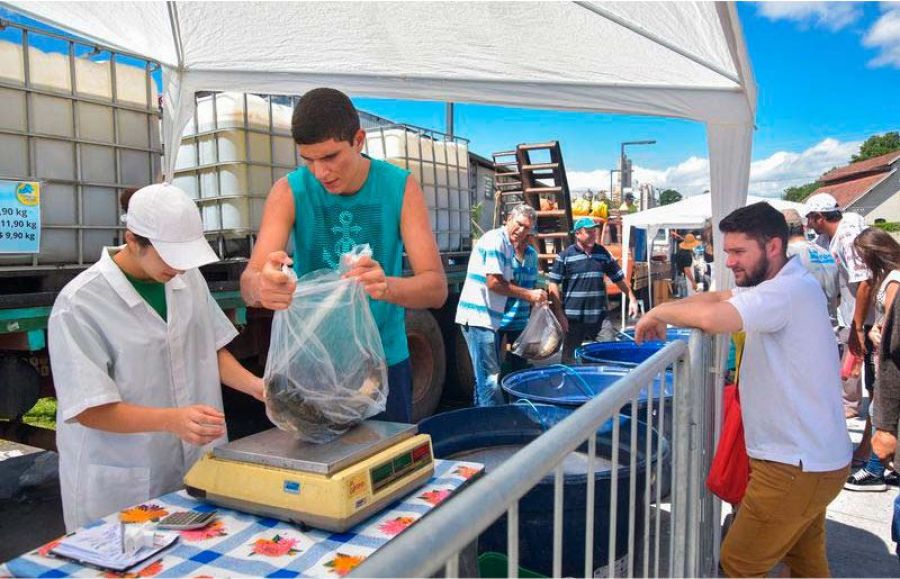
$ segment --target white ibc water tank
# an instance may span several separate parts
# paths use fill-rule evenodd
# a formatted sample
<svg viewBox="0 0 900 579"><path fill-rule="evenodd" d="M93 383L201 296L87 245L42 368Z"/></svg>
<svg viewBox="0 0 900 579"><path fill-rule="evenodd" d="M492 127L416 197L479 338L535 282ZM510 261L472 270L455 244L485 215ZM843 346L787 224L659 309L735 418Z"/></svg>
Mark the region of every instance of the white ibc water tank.
<svg viewBox="0 0 900 579"><path fill-rule="evenodd" d="M407 169L422 188L429 211L430 222L440 250L445 252L466 251L470 248L471 236L468 147L465 141L451 139L435 132L420 132L401 127L382 128L371 129L367 132L366 151L371 157L384 159L397 166Z"/></svg>
<svg viewBox="0 0 900 579"><path fill-rule="evenodd" d="M258 230L266 197L273 183L297 166L298 160L290 131L293 107L289 99L228 92L200 95L196 101L196 111L187 128L178 153L174 183L199 202L205 230L209 237L223 240L251 238ZM248 243L241 250L250 248Z"/></svg>
<svg viewBox="0 0 900 579"><path fill-rule="evenodd" d="M22 43L0 40L0 81L16 87L0 87L0 176L5 179L41 181L41 249L37 256L8 254L0 255L0 267L28 268L33 265L84 265L96 261L103 246L119 243L121 226L118 198L124 188L145 186L160 177L159 111L156 105L157 89L146 68L114 60L116 75L115 96L111 79L110 52L101 50L90 57L72 57L69 53L88 52L89 48L72 41L55 40L47 46L56 46L60 52L46 52L31 45L27 50L28 76L26 80L25 53ZM29 30L32 39L41 33ZM72 72L75 76L75 91L72 86Z"/></svg>

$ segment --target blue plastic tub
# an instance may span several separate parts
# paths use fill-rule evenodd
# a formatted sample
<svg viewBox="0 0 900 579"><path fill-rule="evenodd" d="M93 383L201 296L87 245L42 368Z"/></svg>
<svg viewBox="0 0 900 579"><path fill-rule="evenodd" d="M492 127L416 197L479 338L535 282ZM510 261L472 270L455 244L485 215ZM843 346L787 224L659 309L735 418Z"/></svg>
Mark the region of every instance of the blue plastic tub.
<svg viewBox="0 0 900 579"><path fill-rule="evenodd" d="M671 327L667 329L667 335L666 342L669 342L680 339L685 341L689 340L692 329L690 328ZM619 341L633 342L635 332L633 328L629 328L623 332L626 336L621 337Z"/></svg>
<svg viewBox="0 0 900 579"><path fill-rule="evenodd" d="M628 374L633 368L617 366L582 365L573 367L555 365L511 373L502 379L501 386L513 401L524 400L534 403L542 403L571 408L582 405ZM651 427L659 428L660 404L664 405L662 425L662 435L667 440L672 440L674 407L672 375L667 372L664 385L658 377L653 382L653 406L650 419ZM648 390L643 388L638 397L638 421L647 422ZM667 468L663 468L666 473L660 483L662 496L667 497L670 491L670 479ZM622 409L622 414L630 417L632 408L629 402Z"/></svg>
<svg viewBox="0 0 900 579"><path fill-rule="evenodd" d="M584 345L576 349L575 354L576 360L582 364L601 364L634 367L645 361L664 347L666 343L658 341L650 341L639 345L633 342L621 341L614 342L596 342Z"/></svg>
<svg viewBox="0 0 900 579"><path fill-rule="evenodd" d="M439 414L426 419L418 425L419 432L431 435L435 457L485 463L487 473L573 412L573 408L535 404L515 404L505 406L470 408ZM520 566L547 576L552 574L552 552L554 477L551 473L521 499L519 504L520 532ZM577 577L584 575L584 536L586 525L586 485L588 474L585 458L586 444L566 459L564 484L563 575ZM608 555L611 473L608 461L612 453L612 420L597 432L597 460L595 464L594 559L598 567L606 564ZM617 472L618 498L614 506L617 510L615 559L621 558L627 552L630 446L630 418L621 416L620 423L619 467ZM643 534L643 497L647 462L645 457L647 426L639 422L637 426L636 459L637 478L635 524L636 549ZM478 552L507 552L507 526L505 515L479 536ZM668 463L669 444L650 429L653 447L651 467L658 456ZM655 466L649 473L655 477Z"/></svg>

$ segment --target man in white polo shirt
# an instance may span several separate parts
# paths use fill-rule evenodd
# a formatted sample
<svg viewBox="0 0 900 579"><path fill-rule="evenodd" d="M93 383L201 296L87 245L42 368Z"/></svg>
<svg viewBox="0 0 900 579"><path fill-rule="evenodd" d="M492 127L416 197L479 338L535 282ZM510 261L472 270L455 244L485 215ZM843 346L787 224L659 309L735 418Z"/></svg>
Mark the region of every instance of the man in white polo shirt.
<svg viewBox="0 0 900 579"><path fill-rule="evenodd" d="M475 377L474 406L490 406L504 403L498 384L500 368L500 343L498 334L508 297L523 299L533 304L544 302L548 298L544 290L523 288L514 283L513 265L516 257L515 246L530 233L537 216L533 207L522 203L512 209L504 226L487 232L480 238L473 249L469 260L466 279L460 297L455 320L460 326L469 351Z"/></svg>
<svg viewBox="0 0 900 579"><path fill-rule="evenodd" d="M721 563L727 576L764 576L782 559L789 567L792 576L821 577L830 575L825 549L825 511L829 503L839 494L849 470L852 448L843 416L837 347L831 330L826 300L817 281L796 258L786 258L787 226L783 215L764 201L736 210L720 222L728 268L733 272L737 287L729 291L705 293L654 308L637 323L636 340L665 339L666 325L697 327L709 333L747 332L740 373L742 416L751 468L750 483L735 520L722 546Z"/></svg>

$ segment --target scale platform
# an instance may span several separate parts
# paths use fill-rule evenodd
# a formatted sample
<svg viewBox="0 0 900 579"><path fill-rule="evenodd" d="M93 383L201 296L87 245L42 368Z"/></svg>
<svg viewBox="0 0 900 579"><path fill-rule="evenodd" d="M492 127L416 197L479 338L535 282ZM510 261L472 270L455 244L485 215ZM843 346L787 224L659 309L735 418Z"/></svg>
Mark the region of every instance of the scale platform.
<svg viewBox="0 0 900 579"><path fill-rule="evenodd" d="M433 457L430 436L417 434L417 426L369 420L364 422L329 443L315 444L299 441L291 434L274 428L216 448L198 461L185 476L185 485L190 495L225 507L338 532L347 530L428 481L433 474Z"/></svg>

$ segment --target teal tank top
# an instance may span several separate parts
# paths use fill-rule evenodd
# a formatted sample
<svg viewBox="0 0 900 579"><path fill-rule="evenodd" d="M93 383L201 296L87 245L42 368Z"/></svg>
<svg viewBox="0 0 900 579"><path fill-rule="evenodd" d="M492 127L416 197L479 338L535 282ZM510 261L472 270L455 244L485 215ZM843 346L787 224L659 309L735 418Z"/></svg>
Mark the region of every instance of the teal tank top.
<svg viewBox="0 0 900 579"><path fill-rule="evenodd" d="M373 257L382 267L387 276L398 277L402 276L402 257L404 249L400 229L402 204L409 172L381 160L371 159L370 170L364 185L357 193L350 195L329 194L306 167L300 167L287 175L294 199L296 217L293 231L295 243L294 268L298 277L318 269L338 269L341 255L357 245L368 243L373 251ZM403 361L409 357L405 326L405 310L400 306L369 298L369 304L382 339L388 365L393 365Z"/></svg>

